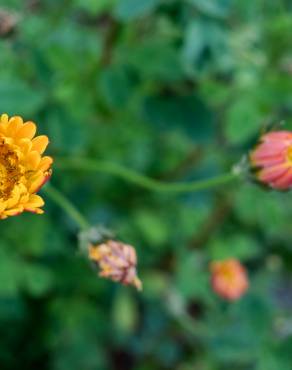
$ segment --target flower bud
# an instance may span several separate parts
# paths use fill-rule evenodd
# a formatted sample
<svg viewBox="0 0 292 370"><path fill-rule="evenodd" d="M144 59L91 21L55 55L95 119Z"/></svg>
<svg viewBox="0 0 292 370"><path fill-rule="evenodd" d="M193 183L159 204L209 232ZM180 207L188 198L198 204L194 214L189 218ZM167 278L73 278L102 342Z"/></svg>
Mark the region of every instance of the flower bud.
<svg viewBox="0 0 292 370"><path fill-rule="evenodd" d="M211 284L214 291L220 296L225 299L233 301L238 299L245 293L248 288L248 279L245 268L241 264L238 260L234 259L227 259L229 260L212 262L210 266L211 272L212 273L211 280Z"/></svg>
<svg viewBox="0 0 292 370"><path fill-rule="evenodd" d="M255 171L257 180L263 184L278 190L289 190L292 186L292 132L286 131L274 131L266 134L261 137L259 145L250 153L250 160L252 167Z"/></svg>
<svg viewBox="0 0 292 370"><path fill-rule="evenodd" d="M9 35L12 31L13 32L16 26L19 21L19 16L18 16L14 13L9 12L3 9L0 9L0 37Z"/></svg>
<svg viewBox="0 0 292 370"><path fill-rule="evenodd" d="M142 290L142 284L140 280L137 276L136 267L137 263L136 250L130 245L124 244L124 243L112 240L109 240L101 244L95 245L91 245L89 249L89 259L98 265L100 269L99 276L111 279L116 282L119 282L125 285L134 285L138 290Z"/></svg>

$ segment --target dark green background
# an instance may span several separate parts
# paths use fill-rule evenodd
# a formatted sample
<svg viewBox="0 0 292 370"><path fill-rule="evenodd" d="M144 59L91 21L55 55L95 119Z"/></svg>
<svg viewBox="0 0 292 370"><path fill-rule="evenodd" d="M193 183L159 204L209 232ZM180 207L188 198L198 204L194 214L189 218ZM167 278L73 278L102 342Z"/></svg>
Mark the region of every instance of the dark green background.
<svg viewBox="0 0 292 370"><path fill-rule="evenodd" d="M136 247L139 259L139 274L144 283L143 293L98 278L88 262L78 251L78 230L73 222L58 206L46 199L45 214L41 216L26 214L0 222L0 370L167 370L292 370L292 263L291 230L292 210L291 193L268 192L247 182L227 185L213 191L181 195L150 192L108 175L55 169L51 181L78 207L93 225L103 224L115 231L118 238ZM284 128L292 128L292 6L289 0L112 0L0 0L0 5L19 19L16 29L0 38L0 112L23 115L25 119L37 121L40 133L48 135L51 142L48 152L51 156L86 157L111 161L164 181L186 181L210 177L229 170L255 143L259 134L272 125L284 121ZM247 266L250 278L250 290L238 303L230 304L216 297L210 288L208 266L209 260L236 257Z"/></svg>

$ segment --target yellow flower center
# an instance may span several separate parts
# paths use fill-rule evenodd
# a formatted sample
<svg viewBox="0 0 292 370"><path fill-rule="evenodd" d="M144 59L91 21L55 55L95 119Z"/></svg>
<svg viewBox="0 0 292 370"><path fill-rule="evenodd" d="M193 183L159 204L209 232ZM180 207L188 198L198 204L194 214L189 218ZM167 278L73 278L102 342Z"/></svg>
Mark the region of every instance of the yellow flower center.
<svg viewBox="0 0 292 370"><path fill-rule="evenodd" d="M5 142L2 138L0 141L0 198L4 200L8 200L14 188L19 182L22 175L21 166L20 168L19 160L17 155L10 145L5 143Z"/></svg>
<svg viewBox="0 0 292 370"><path fill-rule="evenodd" d="M226 266L225 266L221 268L220 274L223 279L227 282L228 281L229 283L233 281L234 279L234 272L231 270Z"/></svg>
<svg viewBox="0 0 292 370"><path fill-rule="evenodd" d="M287 157L288 161L292 163L292 146L289 146L287 150Z"/></svg>

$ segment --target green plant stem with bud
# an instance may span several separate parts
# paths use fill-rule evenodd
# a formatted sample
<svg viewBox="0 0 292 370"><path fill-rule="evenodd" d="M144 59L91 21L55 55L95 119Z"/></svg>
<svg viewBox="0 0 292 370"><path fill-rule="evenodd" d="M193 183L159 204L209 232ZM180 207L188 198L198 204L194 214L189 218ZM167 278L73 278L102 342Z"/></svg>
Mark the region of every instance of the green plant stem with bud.
<svg viewBox="0 0 292 370"><path fill-rule="evenodd" d="M61 207L82 230L87 229L91 226L90 225L85 218L73 204L57 189L49 183L43 188L43 192L53 201Z"/></svg>
<svg viewBox="0 0 292 370"><path fill-rule="evenodd" d="M180 193L195 192L214 188L233 181L239 177L238 173L232 172L214 177L209 179L190 182L172 183L163 182L140 174L123 166L110 162L93 160L84 158L75 159L63 158L57 158L54 167L64 170L79 170L93 172L106 173L120 178L126 181L152 191L176 193Z"/></svg>
<svg viewBox="0 0 292 370"><path fill-rule="evenodd" d="M150 178L120 165L114 163L103 161L99 161L83 158L78 159L60 158L55 161L55 168L66 170L80 170L92 172L106 173L120 178L126 181L149 190L153 191L169 193L184 193L202 191L217 187L231 182L237 179L240 173L236 171L214 177L209 179L183 183L169 183ZM87 229L91 226L84 217L74 205L58 190L50 184L47 184L43 190L49 198L50 198L64 210L76 223L82 230Z"/></svg>

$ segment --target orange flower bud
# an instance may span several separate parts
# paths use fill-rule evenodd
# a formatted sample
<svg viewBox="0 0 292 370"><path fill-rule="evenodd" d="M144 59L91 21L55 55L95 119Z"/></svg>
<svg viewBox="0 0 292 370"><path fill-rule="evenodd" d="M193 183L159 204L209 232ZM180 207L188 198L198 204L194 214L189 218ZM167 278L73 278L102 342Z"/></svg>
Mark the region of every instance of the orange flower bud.
<svg viewBox="0 0 292 370"><path fill-rule="evenodd" d="M250 157L251 165L256 171L256 178L262 183L272 188L279 190L287 190L291 188L292 184L292 132L286 131L273 131L275 132L270 132L262 136L260 140L260 144L251 152Z"/></svg>
<svg viewBox="0 0 292 370"><path fill-rule="evenodd" d="M101 244L95 246L91 245L89 249L89 258L99 266L100 270L99 276L107 278L125 285L134 285L138 290L142 290L142 284L140 280L137 276L136 268L137 262L136 251L132 246L113 240L109 240Z"/></svg>
<svg viewBox="0 0 292 370"><path fill-rule="evenodd" d="M3 9L0 9L0 37L3 36L5 36L9 34L14 30L16 26L19 21L19 16L18 16L14 13L9 12Z"/></svg>
<svg viewBox="0 0 292 370"><path fill-rule="evenodd" d="M211 282L213 290L220 296L228 300L236 300L240 298L246 291L248 287L248 279L245 268L241 264L238 260L234 259L227 259L229 260L212 262L210 267L212 275L211 278Z"/></svg>

